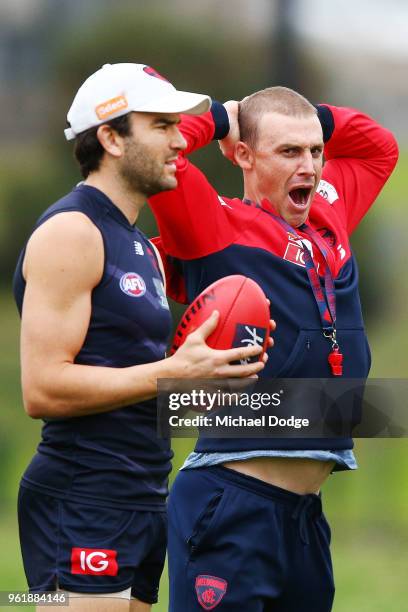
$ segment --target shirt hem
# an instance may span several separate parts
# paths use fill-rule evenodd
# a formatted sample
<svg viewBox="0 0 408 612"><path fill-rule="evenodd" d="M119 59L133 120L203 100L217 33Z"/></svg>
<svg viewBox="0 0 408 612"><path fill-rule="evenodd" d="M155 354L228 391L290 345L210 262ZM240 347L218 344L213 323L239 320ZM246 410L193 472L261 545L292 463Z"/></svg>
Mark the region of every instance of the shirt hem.
<svg viewBox="0 0 408 612"><path fill-rule="evenodd" d="M155 511L159 512L166 511L166 498L157 501L141 502L124 502L108 498L94 497L83 495L69 491L64 491L56 489L31 481L26 478L22 478L20 485L21 487L45 494L58 499L70 502L76 502L88 505L102 507L108 507L120 509L147 511Z"/></svg>

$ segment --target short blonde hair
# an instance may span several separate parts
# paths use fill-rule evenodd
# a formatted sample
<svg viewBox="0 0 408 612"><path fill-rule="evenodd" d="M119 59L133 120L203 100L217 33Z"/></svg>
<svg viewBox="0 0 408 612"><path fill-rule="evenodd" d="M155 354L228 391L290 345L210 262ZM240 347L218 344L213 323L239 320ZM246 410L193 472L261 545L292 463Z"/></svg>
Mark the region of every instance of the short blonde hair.
<svg viewBox="0 0 408 612"><path fill-rule="evenodd" d="M317 114L317 110L307 99L297 92L291 89L280 86L274 86L258 91L247 97L239 103L239 110L238 119L240 131L240 139L251 146L255 147L258 136L258 126L260 117L267 112L275 112L286 116L305 117Z"/></svg>

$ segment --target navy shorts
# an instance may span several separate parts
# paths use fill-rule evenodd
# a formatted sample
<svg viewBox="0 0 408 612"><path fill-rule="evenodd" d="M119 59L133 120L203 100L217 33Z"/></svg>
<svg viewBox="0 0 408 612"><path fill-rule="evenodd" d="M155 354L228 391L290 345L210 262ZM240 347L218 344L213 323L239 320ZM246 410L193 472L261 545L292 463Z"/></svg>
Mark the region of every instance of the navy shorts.
<svg viewBox="0 0 408 612"><path fill-rule="evenodd" d="M169 524L169 544L170 612L188 612L217 609L221 612L327 612L332 609L334 589L330 551L330 529L322 511L319 495L298 495L220 466L180 471L170 493L168 512Z"/></svg>
<svg viewBox="0 0 408 612"><path fill-rule="evenodd" d="M147 603L156 603L160 577L164 566L167 534L166 512L131 511L66 501L20 486L18 505L20 540L24 566L30 593L53 591L57 588L80 593L109 593L122 591L130 587L133 596Z"/></svg>

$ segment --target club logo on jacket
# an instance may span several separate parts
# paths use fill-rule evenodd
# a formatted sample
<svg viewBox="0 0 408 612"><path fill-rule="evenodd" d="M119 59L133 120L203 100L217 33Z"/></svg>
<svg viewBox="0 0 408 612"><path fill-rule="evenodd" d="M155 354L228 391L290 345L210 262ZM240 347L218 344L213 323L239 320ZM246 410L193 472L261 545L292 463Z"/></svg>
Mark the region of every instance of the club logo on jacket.
<svg viewBox="0 0 408 612"><path fill-rule="evenodd" d="M317 193L331 204L333 204L339 197L335 187L326 181L321 179L317 188Z"/></svg>
<svg viewBox="0 0 408 612"><path fill-rule="evenodd" d="M94 549L73 547L71 553L71 574L94 575L100 575L115 576L118 574L117 551L105 549Z"/></svg>
<svg viewBox="0 0 408 612"><path fill-rule="evenodd" d="M342 244L337 244L337 239L333 231L327 228L323 227L317 229L318 232L332 249L336 248L336 249L339 254L340 260L343 260L346 256L347 253Z"/></svg>
<svg viewBox="0 0 408 612"><path fill-rule="evenodd" d="M120 280L120 287L123 292L128 295L132 297L142 297L146 292L146 285L144 279L138 274L134 272L129 272L124 274L123 274Z"/></svg>
<svg viewBox="0 0 408 612"><path fill-rule="evenodd" d="M196 577L195 588L199 604L206 610L212 610L220 603L227 590L227 582L223 579L217 577L206 575L200 575Z"/></svg>
<svg viewBox="0 0 408 612"><path fill-rule="evenodd" d="M323 228L317 228L317 231L327 243L331 248L335 247L337 241L334 232L327 228L325 227L321 227Z"/></svg>

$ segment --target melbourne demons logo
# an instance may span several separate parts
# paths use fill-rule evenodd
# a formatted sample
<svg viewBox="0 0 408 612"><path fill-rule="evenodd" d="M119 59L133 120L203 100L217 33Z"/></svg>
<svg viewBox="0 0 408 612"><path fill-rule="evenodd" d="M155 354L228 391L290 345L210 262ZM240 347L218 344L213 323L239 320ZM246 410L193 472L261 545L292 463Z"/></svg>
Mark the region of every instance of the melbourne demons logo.
<svg viewBox="0 0 408 612"><path fill-rule="evenodd" d="M227 582L223 579L217 577L205 575L200 575L196 577L195 586L198 601L204 610L212 610L220 603L227 590Z"/></svg>
<svg viewBox="0 0 408 612"><path fill-rule="evenodd" d="M116 559L117 551L105 549L94 549L73 547L71 554L71 574L94 575L101 575L116 576L118 573L118 564Z"/></svg>
<svg viewBox="0 0 408 612"><path fill-rule="evenodd" d="M166 78L159 74L156 70L149 66L146 66L142 69L149 75L158 78L166 82L169 82Z"/></svg>
<svg viewBox="0 0 408 612"><path fill-rule="evenodd" d="M128 295L132 297L142 297L146 292L146 285L144 280L139 274L132 272L127 273L123 274L120 280L120 287L123 292Z"/></svg>

